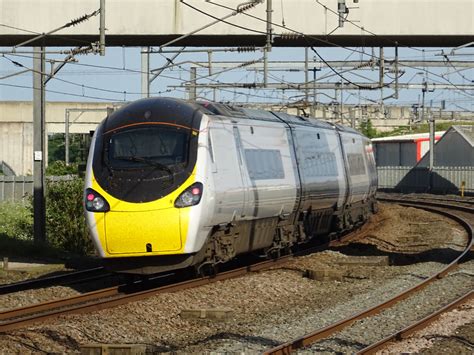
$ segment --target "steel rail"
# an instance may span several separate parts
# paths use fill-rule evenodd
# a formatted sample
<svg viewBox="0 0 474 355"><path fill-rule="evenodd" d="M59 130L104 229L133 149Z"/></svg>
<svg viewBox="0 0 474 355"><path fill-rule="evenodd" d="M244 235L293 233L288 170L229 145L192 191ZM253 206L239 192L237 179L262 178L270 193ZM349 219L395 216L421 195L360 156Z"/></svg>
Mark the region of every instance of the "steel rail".
<svg viewBox="0 0 474 355"><path fill-rule="evenodd" d="M415 203L418 205L415 207L425 206L429 206L436 207L453 209L463 211L463 212L474 213L474 207L469 207L461 204L471 204L471 202L466 201L452 200L444 202L440 202L436 200L427 200L426 198L420 199L409 199L386 197L377 197L377 200L382 202L401 203L399 204L411 203ZM448 206L447 203L451 203Z"/></svg>
<svg viewBox="0 0 474 355"><path fill-rule="evenodd" d="M268 260L252 265L220 273L212 277L209 276L150 289L128 294L121 292L123 285L102 290L90 292L85 294L55 301L50 301L21 308L6 311L0 313L0 319L6 320L0 323L0 333L6 331L13 330L40 321L65 314L80 313L85 313L104 309L143 299L160 293L169 292L173 292L205 285L227 279L238 277L250 272L255 272L271 268L282 264L292 257L292 255L287 255L275 260Z"/></svg>
<svg viewBox="0 0 474 355"><path fill-rule="evenodd" d="M463 218L438 208L459 209L466 212L474 213L474 209L470 209L465 207L434 203L435 207L428 207L426 201L420 201L412 202L405 200L382 198L383 201L399 203L408 206L420 208L447 216L459 222L465 229L468 234L468 242L466 247L460 255L444 268L436 274L414 286L398 294L394 297L369 309L360 312L301 337L279 345L271 349L266 350L263 354L289 354L293 351L306 347L335 333L349 326L356 321L376 314L400 301L404 300L414 293L422 289L432 282L445 276L448 272L457 267L458 263L468 254L473 246L473 226Z"/></svg>
<svg viewBox="0 0 474 355"><path fill-rule="evenodd" d="M286 262L292 257L326 249L343 239L361 233L367 227L368 223L357 227L340 239L331 241L323 245L304 249L293 254L281 256L280 258L269 260L228 271L219 273L213 276L204 277L158 287L136 292L131 292L127 293L124 289L131 285L124 284L71 297L58 300L48 301L28 306L4 311L0 313L0 332L3 332L16 329L33 323L65 314L80 313L85 313L112 307L152 296L156 294L167 292L174 292L200 286L227 279L238 277L248 273L266 270L280 265Z"/></svg>
<svg viewBox="0 0 474 355"><path fill-rule="evenodd" d="M379 350L385 347L391 342L400 340L406 338L417 331L422 329L426 327L430 324L437 320L441 315L450 311L458 307L470 299L474 297L474 291L471 290L454 301L422 319L408 326L400 331L393 334L355 353L358 354L373 354Z"/></svg>
<svg viewBox="0 0 474 355"><path fill-rule="evenodd" d="M36 288L47 287L53 285L59 285L72 282L86 280L93 277L89 275L100 274L106 270L102 267L97 267L78 271L69 272L65 274L44 277L40 277L35 279L31 279L9 284L4 284L0 285L0 295Z"/></svg>
<svg viewBox="0 0 474 355"><path fill-rule="evenodd" d="M94 291L79 295L57 300L43 302L19 308L12 309L0 312L0 321L11 320L4 323L0 323L0 331L4 330L4 325L16 322L11 319L36 313L45 312L54 308L61 308L94 300L98 298L117 296L120 293L120 286L116 286L100 290Z"/></svg>

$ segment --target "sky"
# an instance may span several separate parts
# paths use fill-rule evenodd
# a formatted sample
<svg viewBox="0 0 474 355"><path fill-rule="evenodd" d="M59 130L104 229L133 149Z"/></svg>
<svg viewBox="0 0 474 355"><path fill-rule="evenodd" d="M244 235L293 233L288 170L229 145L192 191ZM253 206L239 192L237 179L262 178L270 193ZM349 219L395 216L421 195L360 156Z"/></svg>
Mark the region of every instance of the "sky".
<svg viewBox="0 0 474 355"><path fill-rule="evenodd" d="M76 55L76 62L69 63L48 82L46 89L46 99L50 101L87 101L128 102L141 98L141 47L107 47L105 57L94 54ZM399 49L399 60L436 60L445 62L445 67L398 67L398 73L390 62L395 57L394 48L384 48L385 67L384 84L393 83L397 75L400 83L420 84L424 81L431 85L425 96L425 105L440 107L445 101L447 110L474 112L474 90L463 88L462 85L474 85L474 65L470 68L456 67L456 61L468 61L474 64L474 46L459 49L439 48L405 47L401 45ZM177 57L170 51L179 50L183 47L165 47L166 53L155 53L150 55L150 70L165 66L172 58L175 66L165 69L150 85L151 96L167 96L188 98L184 84L189 83L193 62L208 62L207 52L182 53ZM0 100L12 100L31 101L33 96L32 81L32 53L11 53L12 48L0 48ZM420 88L399 90L398 99L394 97L395 91L389 87L379 90L309 90L309 100L324 103L399 105L409 106L421 104L422 92ZM286 89L288 90L233 88L228 87L215 90L207 88L197 90L197 96L202 99L241 103L264 102L287 104L297 102L305 98L304 90ZM377 63L380 49L367 47L316 47L308 50L309 61L358 61L367 63L370 59ZM358 69L350 68L324 68L316 73L317 83L377 83L379 79L379 67L375 64ZM235 83L263 83L263 72L241 66L232 70L221 71L215 67L213 76L209 77L208 69L204 68L197 70L198 84ZM263 68L261 51L239 53L233 48L232 52L220 49L212 54L212 61L258 61ZM269 84L303 84L305 73L302 66L300 71L280 70L269 70L268 80ZM269 61L305 61L305 48L274 48L269 54ZM48 48L46 73L67 56L56 52L71 48ZM274 19L273 27L288 29L283 19ZM432 85L451 84L456 90L445 90ZM355 23L346 18L347 25L359 27L364 32L363 23ZM31 51L30 47L20 47L18 51ZM328 16L339 16L333 9ZM309 72L309 79L313 78L313 72ZM30 33L29 29L19 29ZM193 51L199 48L186 48ZM97 17L90 21L99 21ZM179 46L179 42L172 45Z"/></svg>
<svg viewBox="0 0 474 355"><path fill-rule="evenodd" d="M46 99L50 101L95 101L127 102L141 98L141 47L107 47L105 57L94 54L78 55L75 62L69 63L48 82ZM470 47L454 50L450 48L425 48L401 47L399 51L399 60L445 60L446 64L443 68L423 67L399 67L399 83L420 83L424 80L431 84L474 85L474 68L456 68L455 61L474 61L474 48ZM1 48L0 63L0 100L33 100L32 72L25 70L33 68L32 53L11 53L11 48ZM164 70L150 85L151 96L167 96L187 98L186 88L182 87L190 78L193 62L208 62L207 52L197 53L181 53L173 62L175 66ZM219 101L244 103L253 102L291 103L303 99L305 94L303 90L292 90L224 88L218 90L200 89L197 94L199 98ZM382 90L343 90L342 95L343 104L377 104L410 106L421 102L422 89L400 90L398 99L393 98L394 90L387 88ZM455 91L436 88L425 93L425 103L439 108L444 100L448 110L474 112L474 91L457 87ZM379 49L366 47L348 48L324 48L308 49L310 61L367 61L379 58ZM356 70L344 68L324 68L316 73L318 83L351 82L376 82L380 79L377 65ZM263 72L242 67L209 77L208 69L198 69L198 83L263 83ZM212 61L261 61L264 53L260 50L253 52L239 53L235 51L217 51L212 54ZM275 48L269 54L269 61L305 61L305 48ZM300 71L269 71L268 83L304 83L305 75L302 66ZM317 90L316 100L322 103L341 102L341 90ZM394 59L394 48L385 48L386 72L384 76L385 83L395 82L395 67L387 62ZM174 57L174 53L152 53L150 57L150 70L164 66ZM48 48L47 60L62 61L67 55L54 53L68 48ZM59 62L52 64L47 62L46 73ZM179 50L183 47L167 47L165 51ZM30 51L29 46L18 50ZM313 78L313 72L309 72L309 79ZM310 89L310 101L314 98ZM193 51L199 48L185 48ZM25 72L19 75L13 75L20 72Z"/></svg>

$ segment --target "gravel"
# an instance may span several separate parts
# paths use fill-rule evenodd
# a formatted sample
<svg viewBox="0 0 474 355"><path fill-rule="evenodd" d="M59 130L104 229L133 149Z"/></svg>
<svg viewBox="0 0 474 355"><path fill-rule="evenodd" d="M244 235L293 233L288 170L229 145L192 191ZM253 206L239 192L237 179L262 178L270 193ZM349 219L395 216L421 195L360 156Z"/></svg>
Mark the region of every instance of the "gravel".
<svg viewBox="0 0 474 355"><path fill-rule="evenodd" d="M460 246L463 233L458 225L447 219L420 210L381 204L381 210L374 218L364 237L358 237L349 244L325 252L294 259L283 267L176 293L158 295L145 300L85 315L71 315L0 335L0 348L8 352L49 352L70 353L78 351L82 343L137 343L153 345L157 351L202 352L258 352L314 330L379 302L437 272ZM29 291L15 294L18 302L4 296L0 299L0 307L6 309L16 302L24 303L56 296L72 291L67 288L34 290L32 297ZM229 319L220 322L207 319L184 319L179 315L183 309L232 309ZM376 337L394 327L391 322L383 329L369 330L370 321L365 321L352 335L348 335L347 342L354 342L357 348ZM450 292L459 284L472 288L473 261L462 264L463 269L442 280ZM339 263L353 255L388 255L393 266L344 265ZM315 281L302 276L305 269L335 269L343 275L342 281ZM412 303L422 311L425 305L446 300L447 291L433 289L419 300ZM407 308L393 314L391 318L408 320L413 311ZM430 302L431 295L437 295L436 301ZM349 349L345 343L335 345ZM317 346L328 347L329 343Z"/></svg>
<svg viewBox="0 0 474 355"><path fill-rule="evenodd" d="M391 345L377 353L380 354L409 353L420 352L424 354L438 354L442 353L463 354L472 354L474 349L474 300L470 300L457 309L441 315L439 320L431 324L426 328L419 331L409 337ZM436 350L430 350L431 347Z"/></svg>
<svg viewBox="0 0 474 355"><path fill-rule="evenodd" d="M326 351L335 352L352 353L380 340L411 324L415 321L424 317L461 296L474 288L474 281L471 276L461 273L456 273L428 286L423 290L403 301L373 317L357 321L354 325L330 338L316 344L309 349L310 352L317 352ZM470 269L474 271L474 262L471 262Z"/></svg>

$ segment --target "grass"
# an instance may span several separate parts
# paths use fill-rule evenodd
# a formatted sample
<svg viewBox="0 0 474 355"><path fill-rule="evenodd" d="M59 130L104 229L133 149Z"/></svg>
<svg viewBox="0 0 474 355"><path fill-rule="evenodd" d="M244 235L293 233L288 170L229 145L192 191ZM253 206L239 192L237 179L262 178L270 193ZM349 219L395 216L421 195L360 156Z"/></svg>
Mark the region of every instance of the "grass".
<svg viewBox="0 0 474 355"><path fill-rule="evenodd" d="M64 252L56 248L43 244L34 243L33 238L33 217L31 211L31 204L27 201L21 202L0 202L0 258L7 257L17 259L40 260L61 258L64 254Z"/></svg>
<svg viewBox="0 0 474 355"><path fill-rule="evenodd" d="M33 219L29 202L14 202L6 201L0 203L0 235L21 240L31 240L33 233Z"/></svg>

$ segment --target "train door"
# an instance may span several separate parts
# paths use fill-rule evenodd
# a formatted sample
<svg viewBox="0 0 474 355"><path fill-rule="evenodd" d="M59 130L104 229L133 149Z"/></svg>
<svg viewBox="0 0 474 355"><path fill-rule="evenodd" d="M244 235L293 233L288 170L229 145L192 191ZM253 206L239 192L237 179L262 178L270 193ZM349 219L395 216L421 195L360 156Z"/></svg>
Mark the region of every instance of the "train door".
<svg viewBox="0 0 474 355"><path fill-rule="evenodd" d="M336 131L325 129L319 129L312 127L296 127L294 130L294 138L297 158L298 158L301 180L303 202L302 207L305 210L311 209L316 210L329 209L335 206L339 207L343 205L346 192L346 185L345 174L341 151L338 137Z"/></svg>
<svg viewBox="0 0 474 355"><path fill-rule="evenodd" d="M370 177L370 186L369 195L374 195L378 185L378 180L376 167L375 160L373 152L373 147L370 141L368 140L364 143L365 147L365 153L368 168L368 172Z"/></svg>
<svg viewBox="0 0 474 355"><path fill-rule="evenodd" d="M249 120L239 125L239 134L241 141L241 146L245 164L245 174L249 185L248 210L252 218L268 218L291 214L295 208L296 198L297 174L295 170L293 149L290 143L287 127L279 123L256 121Z"/></svg>
<svg viewBox="0 0 474 355"><path fill-rule="evenodd" d="M348 168L348 172L351 191L348 203L354 203L365 200L368 196L370 183L368 176L368 170L365 153L365 146L361 137L355 134L347 133L342 132L341 137Z"/></svg>
<svg viewBox="0 0 474 355"><path fill-rule="evenodd" d="M228 222L231 220L238 220L245 216L244 210L248 193L248 190L243 181L242 172L242 158L235 135L235 129L231 123L213 121L210 125L210 141L212 164L212 173L214 182L215 198L215 218L214 223Z"/></svg>

